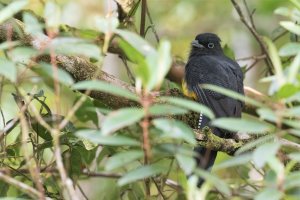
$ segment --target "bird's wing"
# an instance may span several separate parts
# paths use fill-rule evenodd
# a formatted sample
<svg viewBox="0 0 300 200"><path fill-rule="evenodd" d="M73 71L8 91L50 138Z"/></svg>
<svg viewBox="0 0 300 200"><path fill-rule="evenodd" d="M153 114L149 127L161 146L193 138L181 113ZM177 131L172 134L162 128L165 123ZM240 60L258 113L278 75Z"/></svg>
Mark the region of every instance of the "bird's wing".
<svg viewBox="0 0 300 200"><path fill-rule="evenodd" d="M188 86L189 90L193 91L197 96L199 101L212 109L217 117L238 117L240 114L242 105L236 100L216 92L209 90L201 88L201 84L210 84L218 86L238 92L239 92L242 82L239 77L240 75L233 70L230 62L219 57L213 56L204 56L189 60L186 69L185 80Z"/></svg>

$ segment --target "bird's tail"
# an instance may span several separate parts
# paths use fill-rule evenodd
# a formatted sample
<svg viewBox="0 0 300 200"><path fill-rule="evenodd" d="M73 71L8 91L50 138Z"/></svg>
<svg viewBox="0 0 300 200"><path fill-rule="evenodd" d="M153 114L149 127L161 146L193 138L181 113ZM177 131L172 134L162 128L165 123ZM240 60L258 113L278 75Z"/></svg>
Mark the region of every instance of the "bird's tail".
<svg viewBox="0 0 300 200"><path fill-rule="evenodd" d="M196 157L196 162L198 167L205 170L210 170L214 163L217 155L217 151L215 151L205 148L201 147L197 147L193 150L195 151L197 156ZM199 188L203 184L204 180L205 179L199 178L197 185Z"/></svg>

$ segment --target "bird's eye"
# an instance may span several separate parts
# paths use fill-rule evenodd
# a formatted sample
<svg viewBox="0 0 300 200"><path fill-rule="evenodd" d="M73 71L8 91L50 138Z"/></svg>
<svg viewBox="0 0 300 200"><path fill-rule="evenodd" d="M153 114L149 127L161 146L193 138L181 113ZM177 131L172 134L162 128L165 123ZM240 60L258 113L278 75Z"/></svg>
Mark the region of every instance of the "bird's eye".
<svg viewBox="0 0 300 200"><path fill-rule="evenodd" d="M214 43L208 43L208 48L214 48Z"/></svg>

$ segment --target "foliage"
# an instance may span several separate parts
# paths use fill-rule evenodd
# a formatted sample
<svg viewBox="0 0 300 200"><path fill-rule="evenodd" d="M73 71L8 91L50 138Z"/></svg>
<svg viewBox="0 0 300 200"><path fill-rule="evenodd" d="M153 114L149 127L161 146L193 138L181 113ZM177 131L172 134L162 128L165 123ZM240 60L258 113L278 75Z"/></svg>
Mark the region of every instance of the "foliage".
<svg viewBox="0 0 300 200"><path fill-rule="evenodd" d="M268 51L265 56L271 60L272 74L266 74L262 81L269 83L269 94L264 100L245 97L219 87L208 85L204 87L243 101L254 108L255 114L245 113L242 119L221 118L216 120L213 112L202 104L180 97L167 96L169 87L166 77L172 65L171 44L168 40L160 40L157 47L132 30L132 24L128 22L136 15L136 8L142 6L137 0L132 8L121 20L111 15L95 18L92 29L65 26L61 20L62 7L49 0L43 7L43 18L23 8L29 5L29 1L14 1L4 6L0 13L0 29L14 22L24 29L20 37L13 37L16 27L11 27L11 33L0 32L0 75L1 119L3 123L0 134L1 145L0 158L0 197L28 198L79 199L83 196L98 199L234 199L297 199L300 191L299 171L300 153L299 99L300 85L299 67L300 63L300 46L297 38L300 34L299 16L300 10L300 1L291 0L290 7L282 7L275 10L275 14L283 16L286 20L279 23L286 31L281 37L289 34L291 39L280 46L267 36L260 40ZM214 166L212 173L196 167L194 147L198 144L194 130L189 124L176 118L191 112L202 113L211 119L214 126L233 131L244 132L248 137L244 145L231 157ZM103 73L100 68L106 55L116 43L119 48L118 54L126 60L127 71L133 78L130 90L119 82L113 85L103 80L97 80ZM80 79L72 73L73 67L80 58L86 60L89 66L96 66L89 76ZM96 197L80 187L94 177L98 178ZM105 95L117 96L122 101L130 101L127 107L109 107L109 99ZM62 68L62 58L70 58L76 60L67 68ZM207 181L200 188L196 187L199 176ZM10 100L10 108L2 107L3 97ZM93 99L93 92L100 92L102 98ZM235 171L227 176L219 175L230 170ZM21 14L20 21L15 19ZM87 68L82 71L87 71L92 68Z"/></svg>

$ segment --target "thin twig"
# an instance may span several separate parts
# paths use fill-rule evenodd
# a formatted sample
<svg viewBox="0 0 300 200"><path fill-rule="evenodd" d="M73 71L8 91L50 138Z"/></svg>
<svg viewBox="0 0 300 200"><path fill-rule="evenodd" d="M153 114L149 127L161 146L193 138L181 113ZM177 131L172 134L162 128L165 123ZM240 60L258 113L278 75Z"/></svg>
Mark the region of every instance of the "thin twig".
<svg viewBox="0 0 300 200"><path fill-rule="evenodd" d="M272 62L269 55L268 50L260 35L257 32L254 24L252 20L251 22L251 16L252 15L248 16L250 19L250 23L248 23L240 7L236 2L235 0L231 0L232 3L240 18L241 22L245 25L255 38L259 45L261 49L262 53L266 55L266 57L264 60L268 68L267 68L269 73L272 75L274 75ZM250 10L249 9L246 3L245 6L248 10Z"/></svg>
<svg viewBox="0 0 300 200"><path fill-rule="evenodd" d="M143 37L145 37L145 32L146 16L147 4L147 0L142 0L141 5L141 16L140 31L140 35Z"/></svg>
<svg viewBox="0 0 300 200"><path fill-rule="evenodd" d="M154 178L151 178L155 185L159 193L163 200L166 200L166 198L161 190L159 186L155 180Z"/></svg>
<svg viewBox="0 0 300 200"><path fill-rule="evenodd" d="M240 58L236 59L236 61L240 61L251 60L259 60L267 58L266 57L266 55L264 54L262 55L260 55L256 56L256 55Z"/></svg>
<svg viewBox="0 0 300 200"><path fill-rule="evenodd" d="M152 19L148 6L147 6L146 10L147 14L150 24L149 28L150 26L151 28L153 33L156 39L157 43L159 43L160 39L155 28L155 26Z"/></svg>
<svg viewBox="0 0 300 200"><path fill-rule="evenodd" d="M12 185L28 194L30 196L34 199L36 199L41 196L42 196L39 191L38 191L32 187L22 182L18 181L15 179L8 176L1 172L0 173L0 179L6 182L11 185Z"/></svg>

